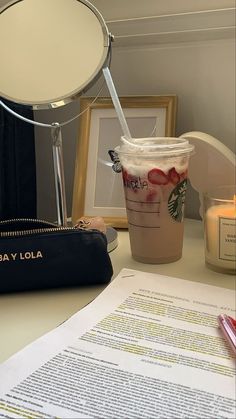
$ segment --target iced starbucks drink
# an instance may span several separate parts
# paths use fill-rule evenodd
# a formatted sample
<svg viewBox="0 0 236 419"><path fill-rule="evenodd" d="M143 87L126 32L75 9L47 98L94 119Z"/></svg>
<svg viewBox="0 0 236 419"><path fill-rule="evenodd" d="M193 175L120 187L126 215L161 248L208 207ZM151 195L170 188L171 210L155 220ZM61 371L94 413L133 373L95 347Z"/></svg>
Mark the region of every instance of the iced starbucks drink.
<svg viewBox="0 0 236 419"><path fill-rule="evenodd" d="M135 260L146 263L166 263L178 260L182 255L184 223L183 225L185 196L187 185L187 176L189 159L194 147L184 138L162 138L136 139L132 145L125 143L115 149L121 162L130 240L132 256Z"/></svg>

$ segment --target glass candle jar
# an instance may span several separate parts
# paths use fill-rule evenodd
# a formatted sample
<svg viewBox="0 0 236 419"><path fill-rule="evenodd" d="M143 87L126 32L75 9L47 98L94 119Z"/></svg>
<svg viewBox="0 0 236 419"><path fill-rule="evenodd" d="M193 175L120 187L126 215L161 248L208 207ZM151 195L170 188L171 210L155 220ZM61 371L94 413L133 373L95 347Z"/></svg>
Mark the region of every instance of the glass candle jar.
<svg viewBox="0 0 236 419"><path fill-rule="evenodd" d="M205 250L205 262L208 267L216 271L232 274L236 274L236 188L235 184L230 186L221 186L204 194L203 198L204 222Z"/></svg>

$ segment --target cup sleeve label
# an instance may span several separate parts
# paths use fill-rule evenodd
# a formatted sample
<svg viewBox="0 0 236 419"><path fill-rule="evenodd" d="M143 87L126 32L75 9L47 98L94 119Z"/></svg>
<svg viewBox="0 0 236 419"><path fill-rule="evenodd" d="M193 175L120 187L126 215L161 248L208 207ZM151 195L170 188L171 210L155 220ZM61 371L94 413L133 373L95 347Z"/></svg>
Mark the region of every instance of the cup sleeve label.
<svg viewBox="0 0 236 419"><path fill-rule="evenodd" d="M184 179L183 181L177 184L177 185L172 191L169 197L168 202L168 209L169 213L174 220L178 222L182 222L184 218L184 209L185 199L187 187L187 179Z"/></svg>

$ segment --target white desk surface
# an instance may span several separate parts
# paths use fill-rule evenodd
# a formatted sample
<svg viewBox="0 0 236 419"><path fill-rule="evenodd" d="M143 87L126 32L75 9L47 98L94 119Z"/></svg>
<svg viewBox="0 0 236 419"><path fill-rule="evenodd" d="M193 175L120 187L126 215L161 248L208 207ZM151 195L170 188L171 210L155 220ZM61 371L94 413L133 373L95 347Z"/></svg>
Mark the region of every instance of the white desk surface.
<svg viewBox="0 0 236 419"><path fill-rule="evenodd" d="M2 362L29 343L57 326L91 301L104 289L104 285L91 287L51 290L9 294L0 294L0 362ZM135 261L131 258L128 234L126 230L118 232L118 247L110 253L115 277L123 267L154 273L177 277L198 282L203 282L208 284L235 290L235 277L233 276L214 272L205 267L204 256L203 229L202 222L194 220L185 220L185 230L183 254L182 258L178 261L173 263L157 265L147 265Z"/></svg>

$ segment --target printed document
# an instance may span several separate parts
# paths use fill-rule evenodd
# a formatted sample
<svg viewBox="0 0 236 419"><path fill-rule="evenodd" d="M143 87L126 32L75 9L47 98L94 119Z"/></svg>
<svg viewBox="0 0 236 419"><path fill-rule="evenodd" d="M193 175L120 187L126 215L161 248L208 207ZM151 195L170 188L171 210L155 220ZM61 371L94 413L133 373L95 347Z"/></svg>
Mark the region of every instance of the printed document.
<svg viewBox="0 0 236 419"><path fill-rule="evenodd" d="M120 273L95 300L58 327L34 342L13 356L0 366L0 418L130 418L142 419L161 418L236 418L235 399L236 390L235 371L235 358L232 350L222 335L217 325L217 317L221 312L235 317L235 291L165 276L145 273L124 268Z"/></svg>

